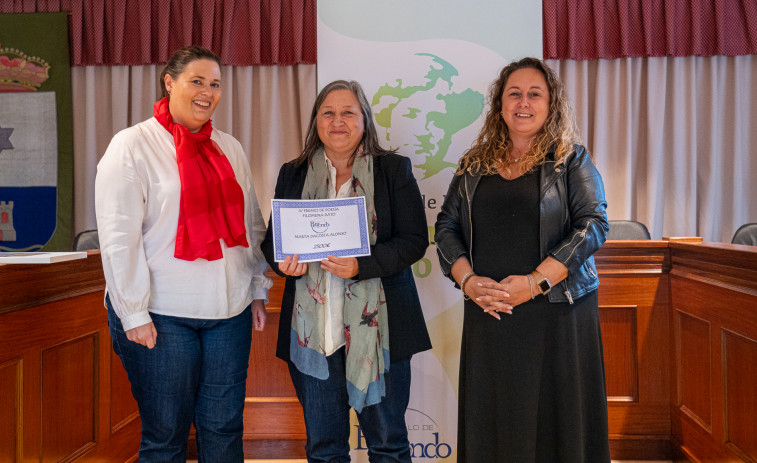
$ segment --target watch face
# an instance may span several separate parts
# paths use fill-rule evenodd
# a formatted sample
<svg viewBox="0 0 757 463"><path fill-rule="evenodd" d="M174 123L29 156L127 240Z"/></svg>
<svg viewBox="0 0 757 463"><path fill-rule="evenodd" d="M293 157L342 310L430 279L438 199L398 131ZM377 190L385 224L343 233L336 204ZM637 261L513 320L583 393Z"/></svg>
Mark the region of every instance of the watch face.
<svg viewBox="0 0 757 463"><path fill-rule="evenodd" d="M540 281L539 280L538 285L542 294L546 294L551 288L551 284L550 283L547 279L544 279Z"/></svg>

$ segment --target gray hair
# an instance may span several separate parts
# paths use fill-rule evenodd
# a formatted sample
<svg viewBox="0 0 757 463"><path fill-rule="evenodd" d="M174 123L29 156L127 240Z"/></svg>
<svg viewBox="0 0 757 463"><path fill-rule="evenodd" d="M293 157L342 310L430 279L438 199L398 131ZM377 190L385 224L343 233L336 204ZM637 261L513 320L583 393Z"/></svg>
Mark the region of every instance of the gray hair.
<svg viewBox="0 0 757 463"><path fill-rule="evenodd" d="M397 152L394 150L387 150L381 147L378 140L378 134L373 119L371 107L359 83L355 81L336 80L325 86L318 94L313 107L302 153L294 161L294 165L300 165L304 162L309 162L317 150L323 146L317 131L317 114L326 97L334 90L349 90L354 94L359 103L364 121L364 133L361 142L364 152L373 156L379 156L384 154ZM352 158L357 154L353 153Z"/></svg>

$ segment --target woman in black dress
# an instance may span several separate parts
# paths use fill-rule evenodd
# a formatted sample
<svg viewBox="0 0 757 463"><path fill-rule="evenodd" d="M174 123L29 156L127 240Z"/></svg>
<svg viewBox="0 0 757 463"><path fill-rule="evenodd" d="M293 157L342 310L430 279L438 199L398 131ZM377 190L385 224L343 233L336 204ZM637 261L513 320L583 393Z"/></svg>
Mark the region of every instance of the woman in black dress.
<svg viewBox="0 0 757 463"><path fill-rule="evenodd" d="M539 59L526 58L504 67L490 90L490 109L476 143L461 159L437 219L435 237L442 271L462 289L465 300L459 394L458 463L514 462L609 462L606 392L597 296L598 278L592 255L603 245L608 228L603 183L586 149L581 145L566 93L555 73Z"/></svg>

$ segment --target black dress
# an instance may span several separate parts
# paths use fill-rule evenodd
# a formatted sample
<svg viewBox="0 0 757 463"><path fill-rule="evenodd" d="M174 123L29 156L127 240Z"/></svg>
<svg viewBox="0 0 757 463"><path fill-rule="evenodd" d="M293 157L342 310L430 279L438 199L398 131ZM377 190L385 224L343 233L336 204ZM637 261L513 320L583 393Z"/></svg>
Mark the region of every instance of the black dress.
<svg viewBox="0 0 757 463"><path fill-rule="evenodd" d="M487 314L471 300L465 301L459 391L458 463L609 462L606 393L597 295L595 291L571 303L553 304L541 296L515 307L512 315L502 313L500 321ZM498 175L484 176L477 187L472 204L473 248L471 253L475 273L499 281L512 274L527 275L542 261L539 248L539 174L537 169L509 182Z"/></svg>

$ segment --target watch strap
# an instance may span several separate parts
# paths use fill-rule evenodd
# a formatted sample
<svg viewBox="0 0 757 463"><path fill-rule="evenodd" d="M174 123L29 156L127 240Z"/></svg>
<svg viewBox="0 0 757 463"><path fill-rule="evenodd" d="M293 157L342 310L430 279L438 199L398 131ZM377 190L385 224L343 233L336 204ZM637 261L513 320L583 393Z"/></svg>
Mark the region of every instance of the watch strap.
<svg viewBox="0 0 757 463"><path fill-rule="evenodd" d="M546 277L537 270L534 270L533 272L537 287L541 294L545 295L549 293L552 287L552 285L548 278Z"/></svg>

